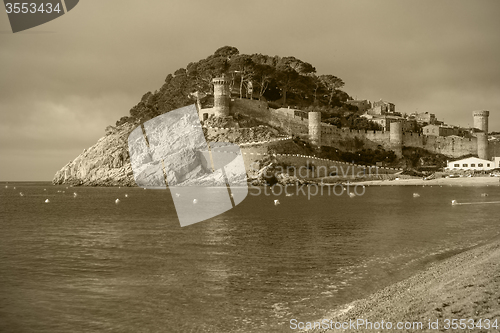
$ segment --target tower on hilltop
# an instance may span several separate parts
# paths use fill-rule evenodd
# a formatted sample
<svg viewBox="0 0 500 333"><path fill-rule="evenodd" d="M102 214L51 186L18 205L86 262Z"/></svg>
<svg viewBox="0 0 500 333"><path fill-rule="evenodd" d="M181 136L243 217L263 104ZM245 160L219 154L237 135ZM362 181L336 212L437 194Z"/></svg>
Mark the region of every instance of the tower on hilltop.
<svg viewBox="0 0 500 333"><path fill-rule="evenodd" d="M474 124L474 128L476 128L482 131L487 134L488 134L488 123L489 111L483 110L479 110L481 111L473 111Z"/></svg>
<svg viewBox="0 0 500 333"><path fill-rule="evenodd" d="M225 117L230 115L230 108L229 104L230 96L230 91L229 86L230 82L223 74L221 77L215 78L212 81L214 88L214 112L215 116Z"/></svg>

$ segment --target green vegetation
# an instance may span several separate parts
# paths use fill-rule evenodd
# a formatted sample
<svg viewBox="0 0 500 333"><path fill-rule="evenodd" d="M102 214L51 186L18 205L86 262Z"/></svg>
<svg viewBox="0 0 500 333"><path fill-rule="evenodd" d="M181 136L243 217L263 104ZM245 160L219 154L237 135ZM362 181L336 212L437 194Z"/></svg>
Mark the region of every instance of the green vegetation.
<svg viewBox="0 0 500 333"><path fill-rule="evenodd" d="M310 155L315 155L319 157L333 160L364 165L376 165L378 161L385 165L389 165L393 166L397 161L397 157L393 151L387 151L380 147L377 149L361 149L349 152L350 151L344 151L334 147L322 146L320 153L310 145L308 141L295 137L294 141L298 146L302 147L306 150L305 154Z"/></svg>
<svg viewBox="0 0 500 333"><path fill-rule="evenodd" d="M322 122L324 122L335 126L339 128L346 127L356 130L383 130L383 128L378 124L360 116L357 112L358 108L355 106L347 104L344 104L341 106L330 107L326 106L310 106L305 108L305 111L316 111L321 112L322 116Z"/></svg>
<svg viewBox="0 0 500 333"><path fill-rule="evenodd" d="M433 168L438 169L445 167L448 159L450 158L445 155L432 153L422 148L410 147L403 147L402 154L403 152L403 159L408 169L415 169L421 171L427 171L433 169Z"/></svg>
<svg viewBox="0 0 500 333"><path fill-rule="evenodd" d="M213 55L201 60L187 64L186 68L181 68L166 77L165 82L161 88L153 93L149 92L144 95L139 103L130 110L130 115L121 118L116 124L144 122L161 114L193 103L197 101L206 107L213 103L213 86L211 82L213 78L223 75L230 79L232 92L238 97L270 101L270 107L292 106L299 108L304 108L308 107L321 108L326 115L344 112L355 113L357 108L343 103L350 97L344 91L340 90L344 85L342 79L330 74L316 76L316 68L309 63L291 56L286 57L257 54L241 54L237 48L229 46L224 46L215 51ZM365 128L367 124L359 126Z"/></svg>

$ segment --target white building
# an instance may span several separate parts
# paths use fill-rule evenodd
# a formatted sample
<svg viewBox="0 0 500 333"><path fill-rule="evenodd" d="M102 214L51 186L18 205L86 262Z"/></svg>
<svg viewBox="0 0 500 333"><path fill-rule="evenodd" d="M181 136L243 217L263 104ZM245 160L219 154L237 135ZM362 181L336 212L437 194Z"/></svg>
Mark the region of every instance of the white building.
<svg viewBox="0 0 500 333"><path fill-rule="evenodd" d="M493 158L494 162L496 168L500 168L500 157L495 157Z"/></svg>
<svg viewBox="0 0 500 333"><path fill-rule="evenodd" d="M478 170L476 171L489 170L496 168L495 162L482 159L474 157L463 159L455 161L448 162L446 170Z"/></svg>

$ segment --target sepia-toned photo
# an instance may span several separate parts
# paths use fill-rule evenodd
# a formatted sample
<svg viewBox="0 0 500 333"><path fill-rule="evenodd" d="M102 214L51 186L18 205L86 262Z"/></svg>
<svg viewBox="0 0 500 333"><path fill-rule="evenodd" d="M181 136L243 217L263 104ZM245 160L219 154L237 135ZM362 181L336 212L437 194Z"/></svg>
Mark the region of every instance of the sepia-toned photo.
<svg viewBox="0 0 500 333"><path fill-rule="evenodd" d="M496 0L407 0L229 1L31 0L27 3L4 0L5 13L0 14L0 333L119 333L442 332L500 332L500 3Z"/></svg>

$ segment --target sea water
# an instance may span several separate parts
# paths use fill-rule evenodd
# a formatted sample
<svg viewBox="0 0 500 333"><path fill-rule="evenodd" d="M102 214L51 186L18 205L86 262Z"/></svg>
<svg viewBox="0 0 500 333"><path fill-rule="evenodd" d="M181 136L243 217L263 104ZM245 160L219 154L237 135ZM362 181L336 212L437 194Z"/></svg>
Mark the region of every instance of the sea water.
<svg viewBox="0 0 500 333"><path fill-rule="evenodd" d="M291 188L292 197L252 189L245 200L235 208L212 219L185 227L180 227L169 190L144 190L140 188L104 188L53 186L48 183L10 183L0 185L0 332L290 332L290 319L304 322L319 319L336 308L409 276L432 262L489 240L499 234L499 204L452 206L450 201L467 202L500 201L500 187L406 187L402 186L366 187L363 194L358 196L324 194L309 197Z"/></svg>

